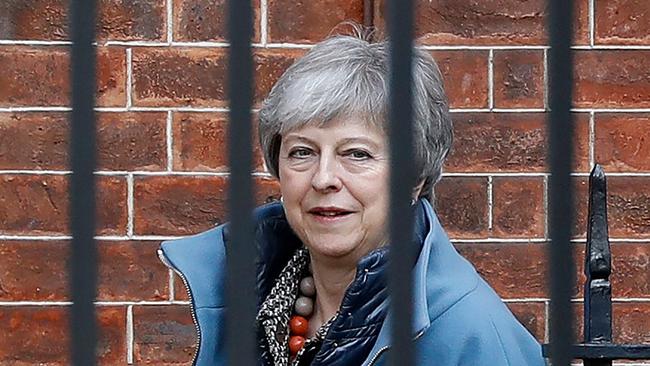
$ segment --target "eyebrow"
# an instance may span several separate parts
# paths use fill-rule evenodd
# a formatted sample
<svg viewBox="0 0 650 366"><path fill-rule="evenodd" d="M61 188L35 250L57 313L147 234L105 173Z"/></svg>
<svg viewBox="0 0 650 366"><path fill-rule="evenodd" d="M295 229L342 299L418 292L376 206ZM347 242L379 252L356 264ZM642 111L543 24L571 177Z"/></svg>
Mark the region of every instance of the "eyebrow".
<svg viewBox="0 0 650 366"><path fill-rule="evenodd" d="M364 143L371 146L375 148L379 148L379 145L370 139L361 135L360 137L351 137L342 139L338 144L343 145L353 143ZM316 142L309 138L299 135L294 134L290 134L286 136L287 142L291 142L294 140L310 144L314 144Z"/></svg>

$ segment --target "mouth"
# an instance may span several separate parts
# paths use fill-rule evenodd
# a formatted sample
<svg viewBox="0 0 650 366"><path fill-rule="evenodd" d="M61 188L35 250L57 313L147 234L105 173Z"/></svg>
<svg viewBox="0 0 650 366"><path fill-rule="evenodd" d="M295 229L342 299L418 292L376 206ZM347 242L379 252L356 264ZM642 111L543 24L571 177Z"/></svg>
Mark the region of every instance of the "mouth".
<svg viewBox="0 0 650 366"><path fill-rule="evenodd" d="M348 216L354 212L352 211L341 208L335 207L315 207L307 211L308 213L321 218L330 219L340 218Z"/></svg>

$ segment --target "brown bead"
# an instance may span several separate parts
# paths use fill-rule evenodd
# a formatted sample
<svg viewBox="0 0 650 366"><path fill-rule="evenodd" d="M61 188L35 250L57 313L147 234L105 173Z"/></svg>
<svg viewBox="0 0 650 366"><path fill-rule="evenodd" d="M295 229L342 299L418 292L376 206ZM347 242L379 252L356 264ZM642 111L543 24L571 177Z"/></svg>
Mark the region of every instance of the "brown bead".
<svg viewBox="0 0 650 366"><path fill-rule="evenodd" d="M301 336L292 336L289 341L289 346L290 352L292 355L296 355L302 348L303 347L305 342L305 338Z"/></svg>
<svg viewBox="0 0 650 366"><path fill-rule="evenodd" d="M305 318L301 316L296 315L291 318L289 324L290 330L292 335L302 336L305 337L309 328L309 321Z"/></svg>

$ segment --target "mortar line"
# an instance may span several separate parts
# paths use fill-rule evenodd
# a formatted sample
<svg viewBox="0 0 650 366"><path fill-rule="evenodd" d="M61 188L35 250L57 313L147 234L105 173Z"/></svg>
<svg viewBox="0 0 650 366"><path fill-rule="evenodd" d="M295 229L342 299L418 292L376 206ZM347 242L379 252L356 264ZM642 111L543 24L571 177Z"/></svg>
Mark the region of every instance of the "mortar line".
<svg viewBox="0 0 650 366"><path fill-rule="evenodd" d="M189 305L189 301L95 301L93 305L100 306L127 306L131 305L152 306L184 305ZM56 306L68 306L72 305L72 301L0 301L0 306L10 306L14 307L25 306L37 306L41 307Z"/></svg>
<svg viewBox="0 0 650 366"><path fill-rule="evenodd" d="M73 43L70 41L57 41L35 40L0 40L0 45L14 45L37 46L68 46Z"/></svg>
<svg viewBox="0 0 650 366"><path fill-rule="evenodd" d="M129 305L127 308L126 321L126 329L127 363L129 365L133 364L133 358L134 336L133 311L133 305Z"/></svg>
<svg viewBox="0 0 650 366"><path fill-rule="evenodd" d="M492 231L493 227L493 178L492 176L488 176L487 192L488 206L488 231Z"/></svg>
<svg viewBox="0 0 650 366"><path fill-rule="evenodd" d="M134 233L134 178L133 174L127 174L127 238L132 238Z"/></svg>
<svg viewBox="0 0 650 366"><path fill-rule="evenodd" d="M173 0L167 0L166 3L167 26L167 45L173 45Z"/></svg>
<svg viewBox="0 0 650 366"><path fill-rule="evenodd" d="M490 48L488 56L488 109L493 112L494 109L494 50Z"/></svg>
<svg viewBox="0 0 650 366"><path fill-rule="evenodd" d="M126 78L126 110L130 110L132 106L132 52L132 48L126 48L126 64L127 70L126 68L127 73Z"/></svg>
<svg viewBox="0 0 650 366"><path fill-rule="evenodd" d="M260 46L266 47L268 40L268 0L260 0Z"/></svg>
<svg viewBox="0 0 650 366"><path fill-rule="evenodd" d="M544 237L547 241L549 238L549 192L548 194L549 185L548 176L543 176L543 197L544 219Z"/></svg>
<svg viewBox="0 0 650 366"><path fill-rule="evenodd" d="M589 119L589 158L590 170L594 168L595 162L595 113L591 111Z"/></svg>
<svg viewBox="0 0 650 366"><path fill-rule="evenodd" d="M543 81L544 85L543 92L544 92L543 99L544 111L548 111L549 101L548 102L549 94L549 90L548 57L548 49L544 49L543 52Z"/></svg>
<svg viewBox="0 0 650 366"><path fill-rule="evenodd" d="M95 171L95 175L102 176L124 176L130 174L137 176L153 177L164 176L212 177L222 177L226 178L230 176L230 172L192 171L117 171ZM549 172L509 172L488 171L484 172L443 172L442 177L487 177L491 176L498 177L544 177L549 176ZM40 170L0 170L0 174L27 175L68 175L73 173L70 171ZM606 176L615 177L650 177L650 172L608 172ZM268 172L260 171L251 173L251 177L268 178L273 178ZM588 177L590 172L572 172L570 176L579 177Z"/></svg>
<svg viewBox="0 0 650 366"><path fill-rule="evenodd" d="M170 106L164 107L143 107L133 106L129 109L122 107L97 107L93 109L98 112L125 112L129 111L136 112L188 112L203 113L228 112L230 108L224 107L196 107L188 106L174 107ZM451 108L450 113L488 113L492 112L507 113L543 113L547 110L543 108L495 108L491 110L488 108ZM0 107L0 113L5 112L11 113L16 112L68 112L72 110L70 107L56 106L22 106L18 107ZM578 113L587 113L591 112L598 113L650 113L650 108L572 108L571 111ZM258 112L260 108L253 108L251 112Z"/></svg>
<svg viewBox="0 0 650 366"><path fill-rule="evenodd" d="M175 301L175 286L174 288L175 283L174 274L173 270L169 269L168 272L169 280L168 284L169 288L169 291L170 301Z"/></svg>
<svg viewBox="0 0 650 366"><path fill-rule="evenodd" d="M168 110L166 121L166 140L167 168L167 172L171 172L173 169L173 130L172 132L173 119L172 112Z"/></svg>
<svg viewBox="0 0 650 366"><path fill-rule="evenodd" d="M588 4L589 28L589 43L592 48L595 46L595 7L594 0L589 0Z"/></svg>
<svg viewBox="0 0 650 366"><path fill-rule="evenodd" d="M546 300L545 303L545 333L544 335L545 339L545 343L548 343L550 340L550 301Z"/></svg>

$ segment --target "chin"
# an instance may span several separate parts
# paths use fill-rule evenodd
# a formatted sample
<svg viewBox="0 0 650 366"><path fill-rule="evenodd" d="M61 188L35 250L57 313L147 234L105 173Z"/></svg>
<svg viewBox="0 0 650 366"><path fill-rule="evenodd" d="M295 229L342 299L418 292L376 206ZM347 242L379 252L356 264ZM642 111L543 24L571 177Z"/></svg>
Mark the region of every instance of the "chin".
<svg viewBox="0 0 650 366"><path fill-rule="evenodd" d="M350 243L356 243L350 239L346 240L339 238L320 238L320 240L310 242L307 246L312 253L315 254L326 257L335 258L340 258L345 257L356 251L360 246Z"/></svg>

